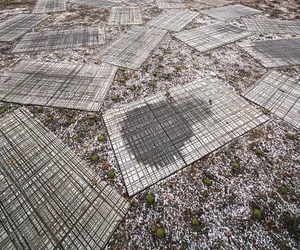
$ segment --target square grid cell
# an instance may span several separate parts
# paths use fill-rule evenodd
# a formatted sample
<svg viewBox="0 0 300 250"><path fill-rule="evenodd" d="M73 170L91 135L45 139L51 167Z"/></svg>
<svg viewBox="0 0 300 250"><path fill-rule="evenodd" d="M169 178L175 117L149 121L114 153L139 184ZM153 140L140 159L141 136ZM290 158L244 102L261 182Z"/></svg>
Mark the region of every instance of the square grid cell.
<svg viewBox="0 0 300 250"><path fill-rule="evenodd" d="M124 0L124 2L130 5L142 5L149 4L153 3L154 0Z"/></svg>
<svg viewBox="0 0 300 250"><path fill-rule="evenodd" d="M13 41L18 38L25 34L25 33L29 31L37 25L48 17L48 15L44 14L18 14L12 18L0 23L0 41L2 42L9 41Z"/></svg>
<svg viewBox="0 0 300 250"><path fill-rule="evenodd" d="M112 44L105 49L100 55L100 59L104 62L116 65L133 69L138 69L142 64L148 57L154 48L158 45L165 35L166 35L167 31L159 29L146 26L133 26L117 40Z"/></svg>
<svg viewBox="0 0 300 250"><path fill-rule="evenodd" d="M34 9L33 8L33 13L46 13L57 12L66 11L66 0L38 0Z"/></svg>
<svg viewBox="0 0 300 250"><path fill-rule="evenodd" d="M185 8L185 7L184 3L180 0L156 0L156 2L158 6L158 8L163 9L172 9Z"/></svg>
<svg viewBox="0 0 300 250"><path fill-rule="evenodd" d="M244 97L248 99L270 111L287 122L300 129L300 81L275 71L270 71L264 76L253 86L246 90L243 94Z"/></svg>
<svg viewBox="0 0 300 250"><path fill-rule="evenodd" d="M266 116L249 105L244 99L214 80L210 79L199 79L191 83L183 86L171 88L168 96L160 94L129 104L123 105L113 110L107 111L104 115L104 119L114 151L116 155L129 195L133 195L189 164L194 162L237 137L261 124L267 120Z"/></svg>
<svg viewBox="0 0 300 250"><path fill-rule="evenodd" d="M83 110L92 111L99 111L106 95L117 71L117 67L109 65L85 65L66 63L38 62L36 61L23 61L12 70L4 72L0 77L0 100L10 102L58 107Z"/></svg>
<svg viewBox="0 0 300 250"><path fill-rule="evenodd" d="M32 52L46 50L55 50L73 48L80 47L93 46L97 46L105 44L105 33L103 28L97 27L88 27L86 28L82 28L71 30L48 31L40 32L32 32L25 35L14 49L12 53L28 52Z"/></svg>
<svg viewBox="0 0 300 250"><path fill-rule="evenodd" d="M223 7L207 9L205 10L201 10L200 12L207 15L217 19L224 20L228 20L250 15L261 13L261 11L248 7L238 4L234 5L224 6Z"/></svg>
<svg viewBox="0 0 300 250"><path fill-rule="evenodd" d="M96 0L71 0L71 2L77 3L77 4L90 6L94 7L103 8L108 8L112 7L121 3L121 1L113 0L100 0L102 1Z"/></svg>
<svg viewBox="0 0 300 250"><path fill-rule="evenodd" d="M259 18L261 19L242 18L242 19L248 30L257 32L266 33L280 33L285 34L283 33L294 34L300 34L300 21L292 20L283 20L269 19L263 18L265 19Z"/></svg>
<svg viewBox="0 0 300 250"><path fill-rule="evenodd" d="M134 24L139 25L137 24L142 24L142 15L141 10L139 7L119 6L117 7L112 7L111 10L110 15L108 19L108 24L111 25L130 25Z"/></svg>
<svg viewBox="0 0 300 250"><path fill-rule="evenodd" d="M227 4L231 2L230 1L222 0L195 0L198 2L203 3L208 5L217 6L222 6Z"/></svg>
<svg viewBox="0 0 300 250"><path fill-rule="evenodd" d="M239 43L238 45L248 52L252 56L261 63L264 67L268 68L289 66L300 65L300 38L294 39L283 39L277 40L261 41L249 43Z"/></svg>
<svg viewBox="0 0 300 250"><path fill-rule="evenodd" d="M187 10L170 10L166 12L153 19L149 22L148 21L148 25L157 27L158 28L164 29L172 31L178 32L182 29L198 15L200 13Z"/></svg>
<svg viewBox="0 0 300 250"><path fill-rule="evenodd" d="M3 229L0 228L0 234L5 230L18 249L38 249L103 249L113 232L128 210L128 203L112 188L104 182L77 156L53 134L38 121L32 118L28 110L21 108L7 115L0 120L0 182L1 192L0 213ZM4 236L0 240L0 245L8 239Z"/></svg>
<svg viewBox="0 0 300 250"><path fill-rule="evenodd" d="M206 26L183 31L173 35L176 36L175 37L190 46L196 49L201 52L205 52L227 44L231 43L249 36L252 34L251 32L228 24L214 24Z"/></svg>

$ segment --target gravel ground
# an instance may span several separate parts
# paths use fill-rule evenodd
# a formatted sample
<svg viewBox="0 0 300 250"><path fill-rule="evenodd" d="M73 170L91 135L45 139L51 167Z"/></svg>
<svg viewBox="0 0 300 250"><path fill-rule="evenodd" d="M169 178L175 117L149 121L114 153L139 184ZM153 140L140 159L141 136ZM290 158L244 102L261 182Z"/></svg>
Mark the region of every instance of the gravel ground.
<svg viewBox="0 0 300 250"><path fill-rule="evenodd" d="M270 121L221 148L137 195L129 199L101 115L105 110L160 92L165 92L169 87L187 83L199 77L210 76L220 80L240 93L253 84L268 71L234 43L203 54L198 52L172 37L172 33L166 36L139 70L119 70L111 87L101 111L94 113L46 107L25 106L52 131L67 144L101 176L119 191L131 204L131 208L105 249L300 249L300 152L299 131L268 113ZM106 29L108 44L116 39L127 26L117 26L111 27L106 24L110 10L86 7L68 3L68 12L52 13L50 18L33 29L37 31L68 29L91 25L100 25ZM0 43L0 73L22 60L64 61L90 64L99 63L99 53L105 46L33 53L9 54L19 40L12 43ZM300 19L300 1L292 0L283 1L257 0L236 1L266 12L256 16L285 19ZM29 13L34 6L34 0L0 6L0 22L17 13ZM295 37L294 35L257 34L243 40L244 42ZM185 27L188 29L219 22L201 14ZM162 13L157 7L145 4L142 8L145 22ZM198 11L209 6L195 1L184 1L190 10ZM300 67L287 67L279 70L291 76L300 78ZM5 111L0 117L22 105L0 102L0 109ZM161 240L154 234L159 226L165 230L165 236ZM152 204L145 202L146 194L153 194L156 201ZM116 176L114 180L108 179L107 174L110 170L114 171ZM259 209L261 213L260 220L253 215L253 209ZM231 24L243 27L241 20L231 20ZM91 157L94 153L99 156L99 162L92 162ZM211 185L206 185L202 182L205 177L211 180ZM193 226L191 222L194 217L198 219L198 225ZM293 139L288 139L287 134L295 135ZM104 135L104 140L98 140L99 135ZM117 101L112 100L113 95L119 97ZM262 150L262 155L257 154L258 149ZM231 165L237 161L238 167Z"/></svg>

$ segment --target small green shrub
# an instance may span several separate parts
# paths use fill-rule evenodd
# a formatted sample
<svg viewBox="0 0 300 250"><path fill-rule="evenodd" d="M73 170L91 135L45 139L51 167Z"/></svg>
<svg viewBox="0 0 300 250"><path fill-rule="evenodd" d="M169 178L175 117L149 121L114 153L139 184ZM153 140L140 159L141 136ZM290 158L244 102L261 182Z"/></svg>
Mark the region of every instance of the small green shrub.
<svg viewBox="0 0 300 250"><path fill-rule="evenodd" d="M0 108L0 114L2 114L6 111L3 107L1 110Z"/></svg>
<svg viewBox="0 0 300 250"><path fill-rule="evenodd" d="M143 68L145 70L149 69L148 68L148 66L144 65Z"/></svg>
<svg viewBox="0 0 300 250"><path fill-rule="evenodd" d="M263 219L262 218L262 214L259 209L254 208L256 209L253 210L253 214L254 218L258 219L259 220Z"/></svg>
<svg viewBox="0 0 300 250"><path fill-rule="evenodd" d="M179 65L177 65L176 68L177 71L181 70L181 66Z"/></svg>
<svg viewBox="0 0 300 250"><path fill-rule="evenodd" d="M212 185L212 183L210 179L208 178L204 178L202 181L205 185L210 186Z"/></svg>
<svg viewBox="0 0 300 250"><path fill-rule="evenodd" d="M89 118L90 120L94 120L96 117L94 115L90 115Z"/></svg>
<svg viewBox="0 0 300 250"><path fill-rule="evenodd" d="M199 220L195 217L193 217L191 221L193 227L194 226L198 226L200 224Z"/></svg>
<svg viewBox="0 0 300 250"><path fill-rule="evenodd" d="M292 134L286 134L286 137L291 140L295 139L295 136Z"/></svg>
<svg viewBox="0 0 300 250"><path fill-rule="evenodd" d="M256 155L261 156L263 155L263 151L260 149L256 149L255 153L256 151Z"/></svg>
<svg viewBox="0 0 300 250"><path fill-rule="evenodd" d="M124 68L120 68L120 71L124 72L126 69Z"/></svg>
<svg viewBox="0 0 300 250"><path fill-rule="evenodd" d="M105 136L104 135L100 135L99 137L98 135L98 141L104 141L105 140Z"/></svg>
<svg viewBox="0 0 300 250"><path fill-rule="evenodd" d="M77 135L73 135L72 138L73 141L77 140L78 136Z"/></svg>
<svg viewBox="0 0 300 250"><path fill-rule="evenodd" d="M162 238L165 236L165 233L163 228L158 228L156 231L156 236L161 239Z"/></svg>
<svg viewBox="0 0 300 250"><path fill-rule="evenodd" d="M150 194L146 194L148 195L145 197L146 202L151 204L155 202L155 198L154 195Z"/></svg>
<svg viewBox="0 0 300 250"><path fill-rule="evenodd" d="M35 110L38 112L39 112L43 111L43 107L39 107Z"/></svg>
<svg viewBox="0 0 300 250"><path fill-rule="evenodd" d="M76 123L75 122L75 118L71 118L70 120L70 124Z"/></svg>
<svg viewBox="0 0 300 250"><path fill-rule="evenodd" d="M262 110L263 114L265 114L266 115L270 113L270 111L266 109L264 109Z"/></svg>
<svg viewBox="0 0 300 250"><path fill-rule="evenodd" d="M163 76L165 77L163 78L168 79L169 77L169 75L167 74Z"/></svg>
<svg viewBox="0 0 300 250"><path fill-rule="evenodd" d="M122 83L124 83L126 81L125 78L121 78L120 81Z"/></svg>
<svg viewBox="0 0 300 250"><path fill-rule="evenodd" d="M92 155L91 158L91 160L96 162L97 161L99 160L99 156L95 154L96 155Z"/></svg>
<svg viewBox="0 0 300 250"><path fill-rule="evenodd" d="M107 174L107 175L109 179L113 179L115 175L114 171L110 170Z"/></svg>
<svg viewBox="0 0 300 250"><path fill-rule="evenodd" d="M138 74L134 74L134 78L138 78Z"/></svg>
<svg viewBox="0 0 300 250"><path fill-rule="evenodd" d="M111 99L112 101L116 101L119 100L119 96L118 95L114 95Z"/></svg>
<svg viewBox="0 0 300 250"><path fill-rule="evenodd" d="M231 166L237 169L241 168L240 167L239 163L235 161L231 163Z"/></svg>
<svg viewBox="0 0 300 250"><path fill-rule="evenodd" d="M53 120L53 118L52 117L48 117L45 119L49 122Z"/></svg>
<svg viewBox="0 0 300 250"><path fill-rule="evenodd" d="M149 82L149 84L148 82L149 86L153 87L157 87L156 86L155 82Z"/></svg>
<svg viewBox="0 0 300 250"><path fill-rule="evenodd" d="M157 72L154 71L152 74L154 75L152 76L157 76Z"/></svg>
<svg viewBox="0 0 300 250"><path fill-rule="evenodd" d="M280 186L280 190L281 194L286 195L288 193L288 189L285 187L284 186Z"/></svg>
<svg viewBox="0 0 300 250"><path fill-rule="evenodd" d="M133 85L128 88L132 91L135 91L136 89L135 85Z"/></svg>
<svg viewBox="0 0 300 250"><path fill-rule="evenodd" d="M161 62L163 60L163 56L159 56L158 58Z"/></svg>

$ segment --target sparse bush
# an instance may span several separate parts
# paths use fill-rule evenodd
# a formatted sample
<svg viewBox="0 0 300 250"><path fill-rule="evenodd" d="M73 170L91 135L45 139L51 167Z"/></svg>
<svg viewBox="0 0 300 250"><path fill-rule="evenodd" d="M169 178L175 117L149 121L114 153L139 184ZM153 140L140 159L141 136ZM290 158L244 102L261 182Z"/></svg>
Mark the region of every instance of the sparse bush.
<svg viewBox="0 0 300 250"><path fill-rule="evenodd" d="M295 136L292 134L286 134L286 137L291 140L295 139Z"/></svg>
<svg viewBox="0 0 300 250"><path fill-rule="evenodd" d="M98 135L98 141L104 141L105 140L105 136L104 135L100 135L99 137Z"/></svg>
<svg viewBox="0 0 300 250"><path fill-rule="evenodd" d="M265 114L266 115L270 113L270 111L266 109L264 109L262 110L263 114Z"/></svg>
<svg viewBox="0 0 300 250"><path fill-rule="evenodd" d="M205 178L202 180L205 185L210 186L212 185L212 183L210 179L209 178Z"/></svg>
<svg viewBox="0 0 300 250"><path fill-rule="evenodd" d="M262 214L259 209L254 208L256 209L253 210L253 214L254 218L258 219L259 220L263 219L262 218Z"/></svg>
<svg viewBox="0 0 300 250"><path fill-rule="evenodd" d="M114 95L111 99L112 101L116 101L119 100L119 96L118 95Z"/></svg>
<svg viewBox="0 0 300 250"><path fill-rule="evenodd" d="M73 135L72 138L73 141L77 140L78 136L77 135Z"/></svg>
<svg viewBox="0 0 300 250"><path fill-rule="evenodd" d="M194 226L198 226L200 224L199 220L195 217L193 217L191 221L193 227Z"/></svg>
<svg viewBox="0 0 300 250"><path fill-rule="evenodd" d="M263 151L260 149L256 149L255 153L256 151L256 155L261 156L263 155Z"/></svg>
<svg viewBox="0 0 300 250"><path fill-rule="evenodd" d="M115 175L114 170L113 172L112 170L108 172L107 175L109 179L113 179Z"/></svg>
<svg viewBox="0 0 300 250"><path fill-rule="evenodd" d="M91 158L91 160L95 162L99 160L99 156L95 154L96 155L92 155Z"/></svg>
<svg viewBox="0 0 300 250"><path fill-rule="evenodd" d="M286 195L288 193L288 189L286 187L282 186L280 186L280 193L284 195Z"/></svg>
<svg viewBox="0 0 300 250"><path fill-rule="evenodd" d="M145 198L146 202L151 204L155 202L155 198L154 195L150 194L148 194Z"/></svg>
<svg viewBox="0 0 300 250"><path fill-rule="evenodd" d="M163 228L158 228L156 231L156 236L161 239L161 238L165 237L165 233Z"/></svg>
<svg viewBox="0 0 300 250"><path fill-rule="evenodd" d="M75 118L71 118L70 120L70 124L76 123L75 122Z"/></svg>

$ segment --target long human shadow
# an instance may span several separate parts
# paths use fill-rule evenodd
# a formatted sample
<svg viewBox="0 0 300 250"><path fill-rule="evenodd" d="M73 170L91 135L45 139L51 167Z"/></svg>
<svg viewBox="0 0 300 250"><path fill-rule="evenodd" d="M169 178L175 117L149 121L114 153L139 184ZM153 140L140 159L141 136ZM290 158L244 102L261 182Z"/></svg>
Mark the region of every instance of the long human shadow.
<svg viewBox="0 0 300 250"><path fill-rule="evenodd" d="M193 125L200 123L212 115L210 100L203 100L192 95L188 98L182 98L176 101L170 96L166 97L163 101L158 101L154 103L148 103L125 113L125 118L121 125L121 133L124 140L129 151L141 165L145 166L150 165L160 169L169 164L177 159L182 159L179 151L192 136L194 136Z"/></svg>

